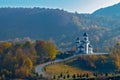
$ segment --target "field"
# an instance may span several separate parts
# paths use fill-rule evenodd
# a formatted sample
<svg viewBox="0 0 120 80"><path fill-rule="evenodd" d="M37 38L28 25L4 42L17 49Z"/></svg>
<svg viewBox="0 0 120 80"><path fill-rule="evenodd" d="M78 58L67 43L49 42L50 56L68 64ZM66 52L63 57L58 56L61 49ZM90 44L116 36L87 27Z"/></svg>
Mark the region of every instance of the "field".
<svg viewBox="0 0 120 80"><path fill-rule="evenodd" d="M55 76L53 75L57 76L62 74L65 75L69 74L71 76L75 74L86 74L86 73L90 74L93 72L88 71L84 71L77 68L66 65L62 63L57 63L55 64L49 65L45 67L45 69L46 73L52 76Z"/></svg>
<svg viewBox="0 0 120 80"><path fill-rule="evenodd" d="M66 65L62 63L55 63L57 64L52 64L45 67L45 69L46 73L50 75L52 78L52 80L59 80L57 79L64 80L74 80L72 79L81 80L87 80L85 79L90 80L104 80L102 79L107 80L114 80L112 79L119 80L120 78L120 73L113 73L115 72L111 73L107 73L99 74L94 74L94 73L89 71L81 70L77 68ZM69 74L69 78L68 76Z"/></svg>

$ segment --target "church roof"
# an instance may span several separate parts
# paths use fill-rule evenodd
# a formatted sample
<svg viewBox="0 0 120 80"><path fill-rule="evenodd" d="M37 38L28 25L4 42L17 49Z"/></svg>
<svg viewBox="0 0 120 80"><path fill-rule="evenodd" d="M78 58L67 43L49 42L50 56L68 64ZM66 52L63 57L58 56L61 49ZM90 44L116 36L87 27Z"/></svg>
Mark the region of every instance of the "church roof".
<svg viewBox="0 0 120 80"><path fill-rule="evenodd" d="M80 45L79 48L84 48L84 46Z"/></svg>
<svg viewBox="0 0 120 80"><path fill-rule="evenodd" d="M88 34L86 33L84 33L83 36L88 36Z"/></svg>
<svg viewBox="0 0 120 80"><path fill-rule="evenodd" d="M78 36L76 39L76 40L80 40Z"/></svg>
<svg viewBox="0 0 120 80"><path fill-rule="evenodd" d="M83 40L79 41L82 43L87 43Z"/></svg>
<svg viewBox="0 0 120 80"><path fill-rule="evenodd" d="M89 45L89 47L92 47L92 45Z"/></svg>

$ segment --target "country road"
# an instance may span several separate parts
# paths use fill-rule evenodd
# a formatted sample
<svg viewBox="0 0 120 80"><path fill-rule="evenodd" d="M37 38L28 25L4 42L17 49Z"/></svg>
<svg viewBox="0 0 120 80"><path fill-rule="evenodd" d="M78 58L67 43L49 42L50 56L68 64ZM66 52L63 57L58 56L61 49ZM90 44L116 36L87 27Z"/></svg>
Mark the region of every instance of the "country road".
<svg viewBox="0 0 120 80"><path fill-rule="evenodd" d="M52 63L50 62L46 62L48 63L41 64L35 67L35 72L38 73L38 74L43 76L44 77L48 76L47 75L44 70L44 67ZM54 63L61 62L64 60L55 60Z"/></svg>
<svg viewBox="0 0 120 80"><path fill-rule="evenodd" d="M36 66L35 68L35 72L39 74L40 75L44 76L42 77L46 77L49 76L45 73L44 68L46 66L52 63L50 62L46 62L48 63L44 63ZM55 60L54 63L56 63L66 61L73 58L76 58L83 55L83 56L92 55L94 54L77 54L79 55L74 55L65 59ZM93 55L98 55L109 54L107 53L101 53L97 54L97 53Z"/></svg>
<svg viewBox="0 0 120 80"><path fill-rule="evenodd" d="M44 67L52 63L50 62L46 62L48 63L44 63L36 66L35 68L35 72L38 73L38 74L43 76L46 77L47 75L44 70ZM65 59L55 60L54 63L62 62L68 60L79 56L80 55L76 55L72 56L68 58Z"/></svg>

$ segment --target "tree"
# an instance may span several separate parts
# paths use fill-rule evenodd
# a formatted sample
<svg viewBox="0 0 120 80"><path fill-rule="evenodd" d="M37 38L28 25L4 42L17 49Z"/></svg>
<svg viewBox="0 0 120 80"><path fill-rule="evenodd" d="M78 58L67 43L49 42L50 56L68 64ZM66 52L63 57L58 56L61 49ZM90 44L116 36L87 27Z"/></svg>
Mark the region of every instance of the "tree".
<svg viewBox="0 0 120 80"><path fill-rule="evenodd" d="M78 77L80 77L78 73L77 76Z"/></svg>
<svg viewBox="0 0 120 80"><path fill-rule="evenodd" d="M35 46L35 47L37 54L39 57L40 62L43 62L44 60L48 55L46 51L48 51L46 49L46 45L47 43L45 41L41 40L37 40Z"/></svg>
<svg viewBox="0 0 120 80"><path fill-rule="evenodd" d="M15 74L17 77L24 78L24 77L28 77L30 75L30 73L33 67L33 65L32 62L29 57L26 56L25 54L18 53L16 54L16 57L18 57L17 60L18 65L16 66ZM18 57L19 56L19 57Z"/></svg>
<svg viewBox="0 0 120 80"><path fill-rule="evenodd" d="M36 54L35 47L34 49L33 43L31 46L31 42L25 42L27 43L21 42L15 43L11 43L7 41L3 42L0 42L0 76L2 80L2 75L4 75L5 79L14 78L23 78L23 79L31 75L33 67L33 63L35 62Z"/></svg>
<svg viewBox="0 0 120 80"><path fill-rule="evenodd" d="M87 79L89 76L88 72L86 75Z"/></svg>
<svg viewBox="0 0 120 80"><path fill-rule="evenodd" d="M56 79L56 76L54 74L53 79Z"/></svg>
<svg viewBox="0 0 120 80"><path fill-rule="evenodd" d="M56 52L57 54L56 48L53 42L52 41L48 41L47 44L47 52L49 56L49 57L51 60L55 58L56 56Z"/></svg>
<svg viewBox="0 0 120 80"><path fill-rule="evenodd" d="M25 48L31 48L33 45L33 43L29 41L26 41L24 45Z"/></svg>
<svg viewBox="0 0 120 80"><path fill-rule="evenodd" d="M13 71L14 69L15 62L11 53L7 53L4 58L2 64L3 69L6 69L10 71L15 72Z"/></svg>
<svg viewBox="0 0 120 80"><path fill-rule="evenodd" d="M36 62L37 54L36 55L36 50L32 47L33 48L25 49L24 51L26 55L30 58L33 64L37 63Z"/></svg>
<svg viewBox="0 0 120 80"><path fill-rule="evenodd" d="M70 78L70 76L71 75L67 74L67 78Z"/></svg>
<svg viewBox="0 0 120 80"><path fill-rule="evenodd" d="M82 78L82 74L78 75L81 77L79 78Z"/></svg>
<svg viewBox="0 0 120 80"><path fill-rule="evenodd" d="M74 73L72 77L74 80L76 77L76 75Z"/></svg>
<svg viewBox="0 0 120 80"><path fill-rule="evenodd" d="M117 45L116 45L112 47L110 57L113 63L117 69L120 69L120 46L118 42Z"/></svg>
<svg viewBox="0 0 120 80"><path fill-rule="evenodd" d="M108 75L108 73L105 73L106 78Z"/></svg>
<svg viewBox="0 0 120 80"><path fill-rule="evenodd" d="M12 46L12 44L10 42L6 41L2 42L0 44L0 54L4 53L4 54L8 53L8 52Z"/></svg>
<svg viewBox="0 0 120 80"><path fill-rule="evenodd" d="M98 75L98 73L93 73L93 76L97 77Z"/></svg>
<svg viewBox="0 0 120 80"><path fill-rule="evenodd" d="M6 41L2 43L2 46L6 49L10 48L12 45L10 42Z"/></svg>
<svg viewBox="0 0 120 80"><path fill-rule="evenodd" d="M18 69L16 69L15 73L16 77L20 78L24 78L29 76L30 75L29 70L25 67L21 67Z"/></svg>
<svg viewBox="0 0 120 80"><path fill-rule="evenodd" d="M63 77L63 74L61 72L60 77Z"/></svg>
<svg viewBox="0 0 120 80"><path fill-rule="evenodd" d="M67 77L64 75L63 78L64 79Z"/></svg>

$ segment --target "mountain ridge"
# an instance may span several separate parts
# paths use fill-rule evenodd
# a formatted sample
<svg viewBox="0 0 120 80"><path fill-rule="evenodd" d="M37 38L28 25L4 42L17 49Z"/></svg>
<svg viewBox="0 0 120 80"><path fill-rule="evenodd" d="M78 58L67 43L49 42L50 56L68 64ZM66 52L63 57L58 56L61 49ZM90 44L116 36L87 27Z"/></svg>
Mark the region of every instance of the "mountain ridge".
<svg viewBox="0 0 120 80"><path fill-rule="evenodd" d="M89 34L90 38L92 44L94 44L94 47L101 48L104 46L104 47L108 47L114 44L119 40L120 40L119 35L120 32L119 31L120 19L114 18L108 17L110 16L105 16L97 14L86 14L70 13L66 11L57 9L53 9L37 8L0 8L0 40L4 40L18 38L30 37L33 39L46 39L44 40L52 39L54 40L58 47L67 48L71 48L76 45L74 43L76 37L80 36L85 32L87 32ZM116 33L113 33L114 32Z"/></svg>
<svg viewBox="0 0 120 80"><path fill-rule="evenodd" d="M101 8L92 13L92 15L96 15L107 16L116 16L120 14L120 9L119 11L120 7L120 1L119 3L115 4L114 5L103 8Z"/></svg>

